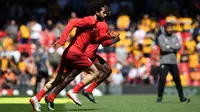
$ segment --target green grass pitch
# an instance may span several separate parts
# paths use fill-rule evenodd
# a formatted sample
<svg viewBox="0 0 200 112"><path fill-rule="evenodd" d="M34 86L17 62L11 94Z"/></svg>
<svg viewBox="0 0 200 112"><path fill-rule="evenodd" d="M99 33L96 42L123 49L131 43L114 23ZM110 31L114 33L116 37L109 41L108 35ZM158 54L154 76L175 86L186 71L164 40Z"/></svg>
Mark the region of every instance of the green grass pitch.
<svg viewBox="0 0 200 112"><path fill-rule="evenodd" d="M80 95L80 100L81 100L83 104L83 106L78 106L74 104L73 104L71 100L67 98L57 98L55 101L55 109L57 109L53 112L200 112L200 96L190 96L191 102L187 104L179 102L178 96L164 96L163 102L161 103L157 103L155 102L156 98L156 95L111 95L99 97L95 97L98 104L94 104L90 102L84 97ZM0 97L0 112L33 112L32 107L29 103L29 97ZM49 112L44 102L43 98L41 103L42 109L41 107L42 112Z"/></svg>

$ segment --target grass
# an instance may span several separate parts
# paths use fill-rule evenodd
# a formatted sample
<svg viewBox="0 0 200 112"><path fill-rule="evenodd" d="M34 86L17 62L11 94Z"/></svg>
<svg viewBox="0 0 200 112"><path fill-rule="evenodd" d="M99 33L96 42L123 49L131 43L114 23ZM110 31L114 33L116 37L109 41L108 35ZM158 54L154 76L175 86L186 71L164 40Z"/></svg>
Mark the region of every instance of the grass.
<svg viewBox="0 0 200 112"><path fill-rule="evenodd" d="M156 97L155 95L116 95L108 96L96 97L97 104L94 104L90 102L85 98L80 95L81 96L80 98L83 104L84 105L80 107L74 104L73 104L71 100L67 98L57 98L55 101L56 104L55 107L56 110L53 112L200 112L200 96L190 96L191 102L187 104L181 103L179 101L178 96L164 96L163 102L161 103L155 103ZM33 112L31 105L28 103L29 97L0 97L0 111L3 112ZM42 98L42 112L48 112L48 110Z"/></svg>

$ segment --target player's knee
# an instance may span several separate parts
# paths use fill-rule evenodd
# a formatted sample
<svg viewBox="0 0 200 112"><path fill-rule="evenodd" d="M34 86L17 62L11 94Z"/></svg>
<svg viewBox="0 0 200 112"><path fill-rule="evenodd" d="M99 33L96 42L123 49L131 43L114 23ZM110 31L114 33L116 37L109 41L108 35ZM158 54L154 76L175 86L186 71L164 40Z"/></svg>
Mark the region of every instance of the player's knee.
<svg viewBox="0 0 200 112"><path fill-rule="evenodd" d="M110 76L111 72L112 74L112 70L109 65L105 64L107 65L104 65L103 71L104 73L107 77Z"/></svg>

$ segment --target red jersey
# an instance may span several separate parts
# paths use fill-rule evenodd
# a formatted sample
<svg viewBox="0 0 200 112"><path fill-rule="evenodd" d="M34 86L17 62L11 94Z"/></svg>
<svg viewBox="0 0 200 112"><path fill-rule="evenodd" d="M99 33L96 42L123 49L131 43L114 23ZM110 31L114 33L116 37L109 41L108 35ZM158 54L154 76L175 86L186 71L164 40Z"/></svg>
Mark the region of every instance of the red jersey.
<svg viewBox="0 0 200 112"><path fill-rule="evenodd" d="M104 45L102 46L107 45L111 45L112 43L113 42L109 39L105 40L107 39L103 40L99 42L90 43L87 47L85 51L84 50L84 54L88 56L89 58L93 58L94 57L97 50L100 44ZM95 34L96 38L97 36L98 38L106 35L108 31L108 26L106 22L104 20L103 22L98 22L96 25Z"/></svg>
<svg viewBox="0 0 200 112"><path fill-rule="evenodd" d="M98 21L92 16L88 16L83 18L70 20L65 29L63 33L58 41L58 42L60 45L64 45L67 38L69 34L73 27L77 27L76 33L74 37L72 42L71 42L69 46L73 46L72 47L74 51L84 52L89 43L95 42L99 42L105 40L105 39L109 39L112 37L107 33L107 29L98 30L98 27L96 27L96 25ZM97 34L93 33L96 32L95 29L96 28L99 34L98 36L93 36ZM103 26L101 24L97 26ZM97 37L99 38L94 38Z"/></svg>

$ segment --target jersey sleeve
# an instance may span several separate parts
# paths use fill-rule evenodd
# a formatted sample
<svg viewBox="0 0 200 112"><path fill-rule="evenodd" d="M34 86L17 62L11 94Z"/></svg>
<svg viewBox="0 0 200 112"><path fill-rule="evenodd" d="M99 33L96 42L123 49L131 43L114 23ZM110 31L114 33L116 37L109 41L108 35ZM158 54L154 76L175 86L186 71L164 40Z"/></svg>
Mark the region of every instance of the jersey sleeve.
<svg viewBox="0 0 200 112"><path fill-rule="evenodd" d="M98 42L105 40L111 39L112 37L108 31L108 27L105 23L101 24L103 23L99 24L97 24L97 30L98 34L97 38L94 39Z"/></svg>
<svg viewBox="0 0 200 112"><path fill-rule="evenodd" d="M116 37L108 40L106 40L100 43L104 46L104 47L109 46L116 43L120 41L120 37Z"/></svg>
<svg viewBox="0 0 200 112"><path fill-rule="evenodd" d="M74 27L79 27L94 26L95 25L97 21L95 20L93 16L88 16L90 17L86 17L77 19L70 20L66 26L59 40L58 39L58 43L61 45L64 45L66 41L69 34Z"/></svg>
<svg viewBox="0 0 200 112"><path fill-rule="evenodd" d="M109 46L113 44L113 43L111 39L107 40L106 40L101 43L103 46Z"/></svg>

